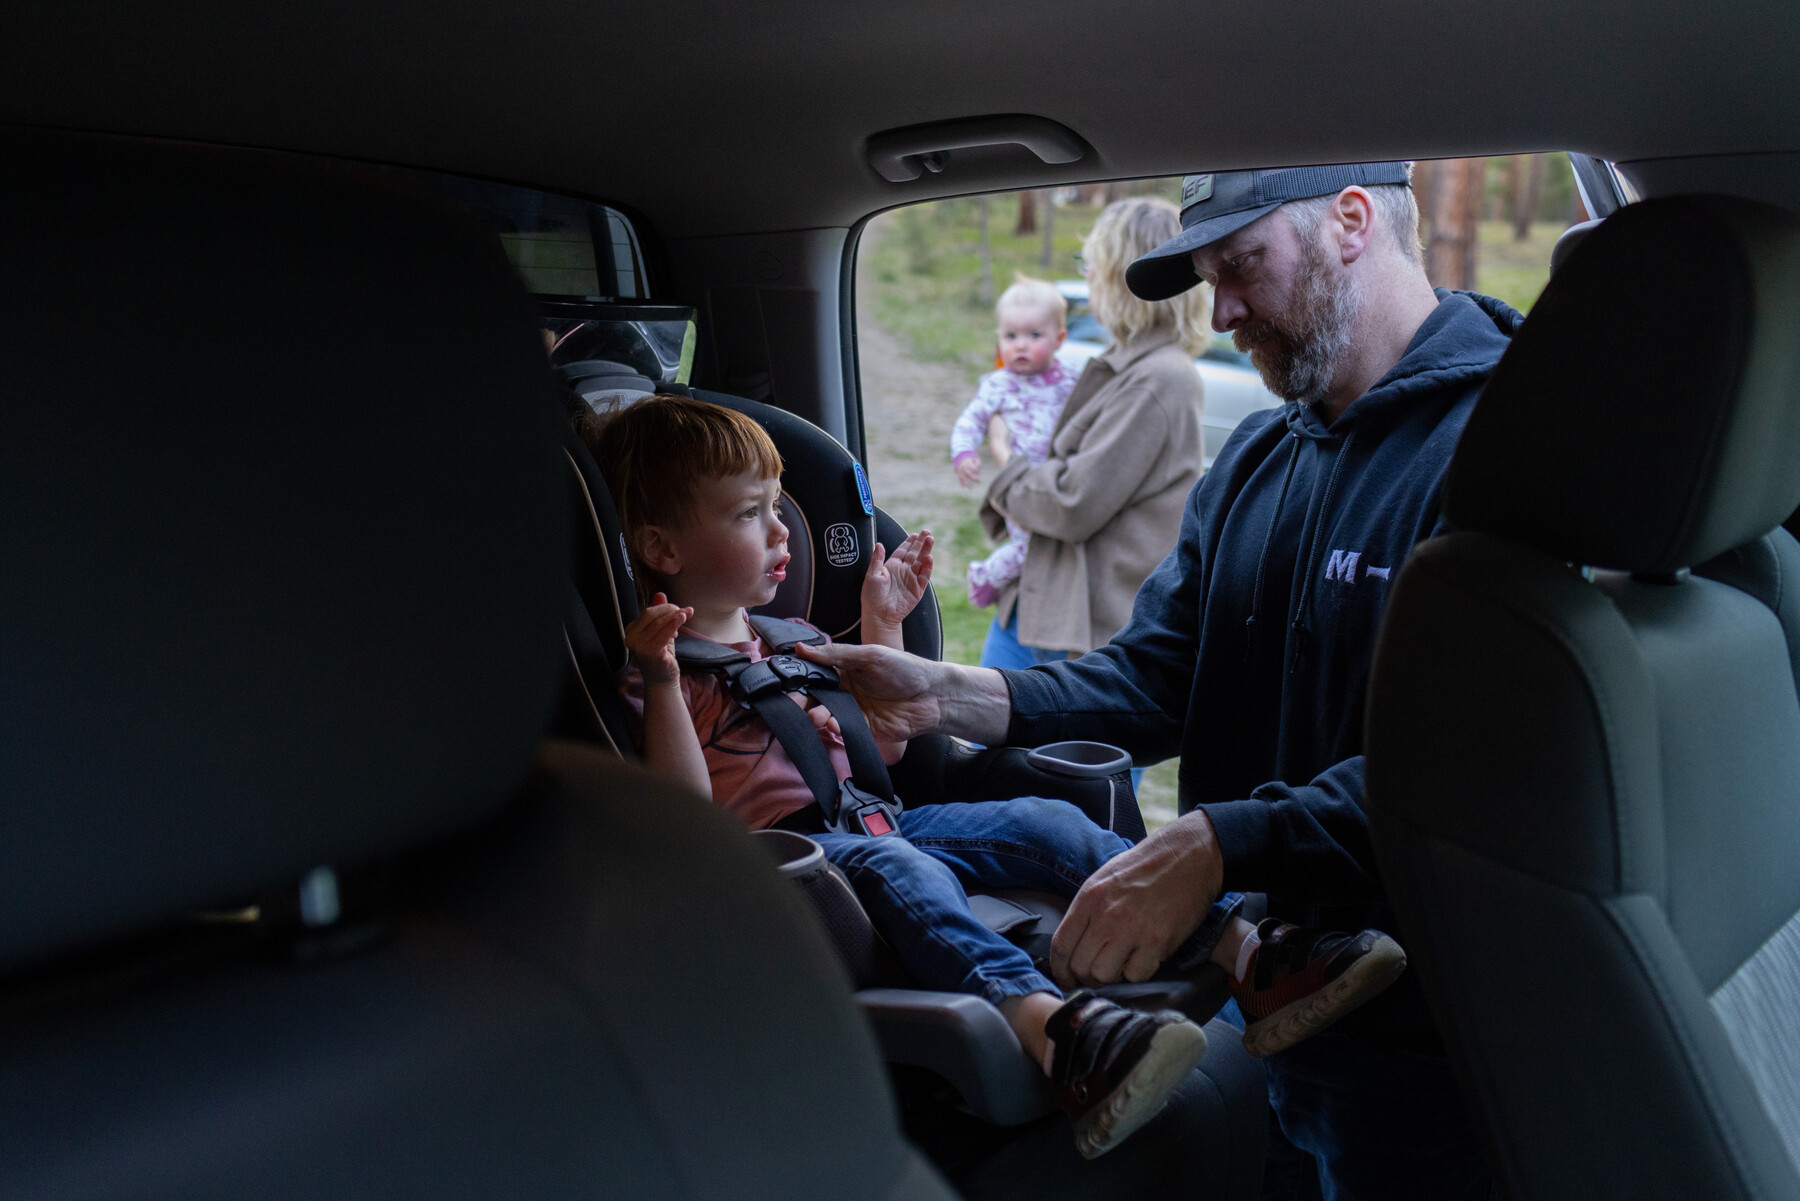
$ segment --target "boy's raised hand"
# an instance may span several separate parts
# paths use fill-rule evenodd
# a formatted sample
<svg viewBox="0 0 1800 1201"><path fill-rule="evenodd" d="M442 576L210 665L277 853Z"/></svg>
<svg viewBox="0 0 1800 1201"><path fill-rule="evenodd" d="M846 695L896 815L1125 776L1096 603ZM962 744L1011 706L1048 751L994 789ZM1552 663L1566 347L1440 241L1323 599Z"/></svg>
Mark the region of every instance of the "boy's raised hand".
<svg viewBox="0 0 1800 1201"><path fill-rule="evenodd" d="M864 618L896 629L923 596L930 580L934 537L928 529L913 533L889 556L880 542L876 543L863 584L861 598Z"/></svg>
<svg viewBox="0 0 1800 1201"><path fill-rule="evenodd" d="M668 602L666 595L659 592L654 595L651 605L645 609L626 627L625 638L632 662L641 671L646 685L678 682L680 671L674 648L674 641L680 629L693 614L692 607L680 607Z"/></svg>

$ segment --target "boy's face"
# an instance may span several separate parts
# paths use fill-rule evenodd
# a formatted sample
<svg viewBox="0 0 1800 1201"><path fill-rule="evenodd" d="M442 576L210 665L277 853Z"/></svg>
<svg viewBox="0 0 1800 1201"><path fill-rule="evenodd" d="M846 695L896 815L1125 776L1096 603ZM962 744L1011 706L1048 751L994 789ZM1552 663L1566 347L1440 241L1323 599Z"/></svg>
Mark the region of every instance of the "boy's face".
<svg viewBox="0 0 1800 1201"><path fill-rule="evenodd" d="M1030 305L1006 307L999 315L998 335L1000 355L1006 369L1021 375L1036 375L1049 367L1067 334L1051 309Z"/></svg>
<svg viewBox="0 0 1800 1201"><path fill-rule="evenodd" d="M723 614L740 607L749 608L772 601L779 584L786 579L788 530L775 515L780 482L764 478L753 470L732 476L703 478L696 483L694 508L688 521L678 529L664 531L662 540L674 562L657 563L655 553L645 556L651 567L670 579L670 599L704 613Z"/></svg>

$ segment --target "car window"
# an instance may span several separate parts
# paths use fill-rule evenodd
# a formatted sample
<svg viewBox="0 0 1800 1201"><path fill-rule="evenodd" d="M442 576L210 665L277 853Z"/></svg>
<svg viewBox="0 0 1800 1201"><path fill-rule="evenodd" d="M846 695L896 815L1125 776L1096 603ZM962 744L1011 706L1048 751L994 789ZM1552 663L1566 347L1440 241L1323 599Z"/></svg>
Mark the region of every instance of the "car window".
<svg viewBox="0 0 1800 1201"><path fill-rule="evenodd" d="M386 167L381 170L432 190L462 206L495 231L528 289L537 295L568 300L599 301L637 300L649 297L638 233L627 216L611 206L592 201L506 184L408 168Z"/></svg>

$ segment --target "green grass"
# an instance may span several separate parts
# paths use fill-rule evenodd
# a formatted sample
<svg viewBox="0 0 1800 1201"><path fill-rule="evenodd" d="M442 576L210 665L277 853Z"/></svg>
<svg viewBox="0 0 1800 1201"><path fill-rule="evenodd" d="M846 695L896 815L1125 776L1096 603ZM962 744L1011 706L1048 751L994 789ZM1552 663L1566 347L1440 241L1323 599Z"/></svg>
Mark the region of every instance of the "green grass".
<svg viewBox="0 0 1800 1201"><path fill-rule="evenodd" d="M1478 235L1477 268L1477 290L1501 300L1522 312L1528 312L1548 281L1550 252L1565 226L1558 222L1541 222L1533 225L1528 240L1515 242L1511 223L1503 221L1481 222Z"/></svg>

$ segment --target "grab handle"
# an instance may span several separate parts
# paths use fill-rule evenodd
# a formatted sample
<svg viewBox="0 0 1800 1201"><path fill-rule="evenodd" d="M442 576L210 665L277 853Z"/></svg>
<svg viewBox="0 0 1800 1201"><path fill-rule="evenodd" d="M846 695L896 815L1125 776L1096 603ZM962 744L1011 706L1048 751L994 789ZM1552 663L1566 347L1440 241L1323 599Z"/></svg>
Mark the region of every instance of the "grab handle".
<svg viewBox="0 0 1800 1201"><path fill-rule="evenodd" d="M874 170L889 182L900 183L919 178L924 171L942 172L954 150L1013 144L1022 145L1046 164L1062 164L1078 161L1086 155L1086 143L1066 127L1042 117L1026 115L1003 115L971 118L906 127L872 135L867 143L867 157Z"/></svg>

